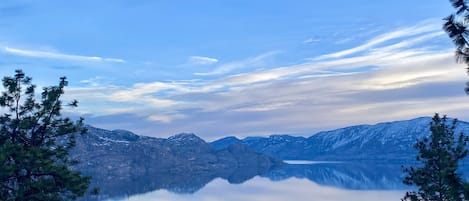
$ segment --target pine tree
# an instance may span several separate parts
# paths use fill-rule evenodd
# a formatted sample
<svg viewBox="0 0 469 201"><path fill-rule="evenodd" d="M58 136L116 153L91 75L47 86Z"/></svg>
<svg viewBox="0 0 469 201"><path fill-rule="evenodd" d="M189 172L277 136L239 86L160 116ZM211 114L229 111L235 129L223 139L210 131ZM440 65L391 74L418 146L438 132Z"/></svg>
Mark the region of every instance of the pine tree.
<svg viewBox="0 0 469 201"><path fill-rule="evenodd" d="M441 118L436 113L430 125L431 136L418 140L414 146L418 151L416 160L423 165L416 168L412 167L408 168L404 168L404 173L408 174L404 179L404 183L408 185L414 185L418 186L418 191L407 192L402 200L419 201L460 201L469 200L469 195L467 189L468 184L460 178L462 177L457 172L459 161L467 155L468 151L466 147L469 138L462 133L455 137L455 131L457 120L455 119L449 125L446 115Z"/></svg>
<svg viewBox="0 0 469 201"><path fill-rule="evenodd" d="M452 40L456 47L455 56L456 54L456 61L460 63L465 63L468 67L467 69L469 74L469 32L468 28L469 24L469 7L465 0L450 0L450 2L455 9L457 9L455 13L450 15L444 19L444 23L443 28ZM467 81L465 90L468 95L469 93L469 82Z"/></svg>
<svg viewBox="0 0 469 201"><path fill-rule="evenodd" d="M13 77L4 77L2 81L5 90L0 97L0 110L5 112L0 118L0 200L9 201L51 201L74 200L83 195L86 191L90 182L90 177L85 177L70 168L78 162L68 158L68 153L75 144L74 133L84 133L83 120L73 121L69 118L61 118L61 110L64 106L61 100L67 82L65 77L60 78L59 86L44 87L40 97L36 97L35 90L35 85L31 84L31 78L26 76L21 70L17 70ZM78 101L74 101L68 105L75 108Z"/></svg>

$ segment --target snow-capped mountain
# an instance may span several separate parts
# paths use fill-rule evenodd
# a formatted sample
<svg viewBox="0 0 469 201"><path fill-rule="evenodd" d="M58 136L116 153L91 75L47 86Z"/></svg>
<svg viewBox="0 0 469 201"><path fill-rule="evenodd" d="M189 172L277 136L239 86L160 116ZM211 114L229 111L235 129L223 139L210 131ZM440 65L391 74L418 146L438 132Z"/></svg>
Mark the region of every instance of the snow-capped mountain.
<svg viewBox="0 0 469 201"><path fill-rule="evenodd" d="M295 137L287 135L274 135L267 137L248 137L242 140L231 137L218 140L211 143L216 149L220 149L230 144L238 142L246 145L256 151L272 156L284 159L331 160L412 160L415 156L415 151L412 146L416 140L430 134L429 127L431 121L431 117L421 117L415 119L400 121L381 123L374 125L361 125L348 127L329 131L320 132L307 138L303 137ZM469 123L460 120L457 125L457 132L463 132L469 134Z"/></svg>

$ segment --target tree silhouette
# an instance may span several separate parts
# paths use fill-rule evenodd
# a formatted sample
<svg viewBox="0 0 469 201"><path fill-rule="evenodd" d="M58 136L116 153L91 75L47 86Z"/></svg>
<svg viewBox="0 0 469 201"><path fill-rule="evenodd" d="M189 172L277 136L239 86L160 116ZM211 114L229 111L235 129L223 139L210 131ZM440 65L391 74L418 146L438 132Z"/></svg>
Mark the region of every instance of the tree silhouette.
<svg viewBox="0 0 469 201"><path fill-rule="evenodd" d="M73 121L69 118L61 117L62 104L61 97L64 93L64 87L68 84L65 77L60 78L58 86L45 87L38 98L35 93L35 85L31 84L31 78L26 76L21 70L16 70L13 77L4 77L2 81L5 90L0 97L0 110L5 112L0 118L0 200L13 201L24 201L29 200L46 201L75 200L86 192L90 182L90 177L85 177L70 168L78 162L68 158L68 153L75 144L74 133L84 133L83 120ZM77 107L77 101L72 101L68 106Z"/></svg>
<svg viewBox="0 0 469 201"><path fill-rule="evenodd" d="M456 61L460 63L465 63L468 67L467 69L469 74L469 33L468 29L469 21L469 8L465 0L450 0L450 2L456 10L456 12L450 15L444 19L443 29L445 30L448 35L452 40L456 47L455 55L456 57ZM469 81L466 84L465 92L469 95Z"/></svg>
<svg viewBox="0 0 469 201"><path fill-rule="evenodd" d="M457 120L453 120L451 124L447 123L448 119L444 115L441 119L438 114L435 114L430 125L431 136L418 140L414 146L418 151L416 160L423 165L416 168L414 167L404 168L404 173L408 174L404 179L404 183L408 185L414 185L418 186L418 191L407 192L402 200L419 201L464 201L469 199L467 190L468 183L462 180L460 175L457 172L458 164L468 153L466 146L469 140L469 137L461 133L455 138L455 131Z"/></svg>

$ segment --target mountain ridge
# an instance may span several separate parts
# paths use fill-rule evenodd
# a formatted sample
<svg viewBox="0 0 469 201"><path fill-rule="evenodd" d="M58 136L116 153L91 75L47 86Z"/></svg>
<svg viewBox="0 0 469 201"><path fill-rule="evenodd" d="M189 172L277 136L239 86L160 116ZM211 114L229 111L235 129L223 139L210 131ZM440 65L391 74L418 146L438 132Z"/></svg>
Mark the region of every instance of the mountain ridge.
<svg viewBox="0 0 469 201"><path fill-rule="evenodd" d="M159 189L164 189L180 193L192 193L198 190L211 180L217 178L222 178L231 183L239 183L283 165L282 161L254 151L244 145L237 144L229 145L226 149L216 150L208 143L194 134L186 133L175 135L166 139L140 136L126 130L108 130L87 126L87 134L76 136L76 145L70 153L71 158L81 162L72 168L80 171L85 175L93 176L91 186L99 186L101 193L99 199L142 193ZM189 187L186 178L196 181L201 185ZM205 175L198 179L197 175ZM85 200L95 200L89 197Z"/></svg>
<svg viewBox="0 0 469 201"><path fill-rule="evenodd" d="M416 152L412 147L416 139L420 139L429 134L429 128L432 117L419 117L412 119L378 123L370 125L366 124L352 126L326 131L319 132L308 137L284 135L272 135L265 137L248 137L241 139L230 137L224 138L211 142L211 145L218 149L222 148L232 143L241 143L260 153L286 160L413 160ZM464 131L467 135L469 130L469 122L458 121L456 132ZM449 122L454 119L448 118Z"/></svg>

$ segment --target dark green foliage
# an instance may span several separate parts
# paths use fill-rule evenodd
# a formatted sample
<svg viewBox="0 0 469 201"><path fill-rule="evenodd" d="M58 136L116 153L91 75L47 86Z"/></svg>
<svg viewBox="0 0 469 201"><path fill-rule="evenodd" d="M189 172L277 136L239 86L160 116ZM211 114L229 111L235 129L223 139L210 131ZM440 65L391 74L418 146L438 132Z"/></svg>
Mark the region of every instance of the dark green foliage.
<svg viewBox="0 0 469 201"><path fill-rule="evenodd" d="M84 133L82 119L75 122L68 118L61 117L61 110L63 106L61 99L67 82L65 77L60 78L59 85L44 88L40 97L35 96L35 85L31 84L31 78L27 77L21 70L17 70L13 77L4 77L2 81L5 90L0 97L0 111L5 112L0 118L0 200L10 201L50 201L73 200L83 195L89 186L90 178L81 176L79 172L69 169L78 162L68 158L68 153L75 144L74 133ZM69 106L76 107L78 101L73 101Z"/></svg>
<svg viewBox="0 0 469 201"><path fill-rule="evenodd" d="M464 63L469 66L469 32L468 28L469 24L469 8L467 2L464 0L450 0L450 2L455 9L456 9L456 13L452 14L444 19L443 28L456 46L456 52L455 50L456 57L456 61L460 63ZM469 81L465 89L467 94L469 94ZM469 67L467 69L469 74Z"/></svg>
<svg viewBox="0 0 469 201"><path fill-rule="evenodd" d="M407 192L405 196L402 200L419 201L463 201L469 199L468 188L468 183L462 180L460 175L457 172L459 161L467 155L468 151L466 147L469 138L462 133L455 137L455 129L457 120L452 121L452 123L447 123L448 119L444 115L441 119L436 113L430 125L431 135L421 140L418 140L414 146L418 151L416 159L423 166L417 167L404 168L404 173L408 174L404 179L404 183L408 185L414 185L418 186L418 191Z"/></svg>

